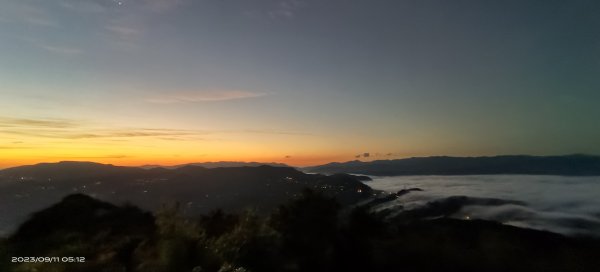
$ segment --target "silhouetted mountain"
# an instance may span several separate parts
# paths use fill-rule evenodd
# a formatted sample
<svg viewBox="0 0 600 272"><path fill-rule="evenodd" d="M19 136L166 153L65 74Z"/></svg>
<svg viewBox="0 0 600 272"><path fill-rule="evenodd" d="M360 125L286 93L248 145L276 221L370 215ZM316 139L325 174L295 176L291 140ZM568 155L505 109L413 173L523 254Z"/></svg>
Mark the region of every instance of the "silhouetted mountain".
<svg viewBox="0 0 600 272"><path fill-rule="evenodd" d="M154 231L154 219L151 213L142 211L134 206L127 206L119 207L90 197L82 194L74 194L66 197L60 202L50 207L31 215L31 218L20 226L9 241L18 241L16 250L20 257L32 255L41 256L45 253L52 251L70 244L86 241L84 247L93 248L95 242L101 243L114 242L126 237L130 239L141 236L150 236ZM85 252L77 252L81 254Z"/></svg>
<svg viewBox="0 0 600 272"><path fill-rule="evenodd" d="M412 175L473 175L496 174L521 174L544 175L562 175L583 176L600 175L600 156L580 155L552 156L535 156L516 155L512 156L478 157L421 157L393 160L378 160L369 162L353 161L342 163L330 163L325 165L303 168L308 172L329 174L336 173L348 173L381 176Z"/></svg>
<svg viewBox="0 0 600 272"><path fill-rule="evenodd" d="M189 163L185 164L171 166L151 165L144 165L139 167L146 169L156 168L160 168L175 169L190 165L203 167L208 168L217 168L226 167L224 168L233 167L256 167L266 165L266 166L281 167L289 167L288 165L280 163L272 163L250 162L223 161L213 162Z"/></svg>
<svg viewBox="0 0 600 272"><path fill-rule="evenodd" d="M9 179L32 180L54 179L57 180L80 179L104 177L115 175L121 176L136 175L144 173L145 172L141 169L130 167L125 167L89 162L63 161L56 163L43 163L32 165L22 166L0 170L0 178Z"/></svg>
<svg viewBox="0 0 600 272"><path fill-rule="evenodd" d="M178 202L185 204L186 212L196 214L218 208L228 211L240 210L253 207L267 212L272 208L298 195L306 187L315 189L335 198L342 203L353 203L372 194L372 189L350 175L340 175L328 176L317 174L306 174L293 168L265 166L250 167L206 168L200 166L188 165L175 169L126 167L84 162L59 162L17 167L0 171L0 214L4 214L0 221L0 233L8 224L22 222L25 215L59 200L66 195L73 193L84 193L116 204L131 202L147 210L155 210L161 207L161 203Z"/></svg>

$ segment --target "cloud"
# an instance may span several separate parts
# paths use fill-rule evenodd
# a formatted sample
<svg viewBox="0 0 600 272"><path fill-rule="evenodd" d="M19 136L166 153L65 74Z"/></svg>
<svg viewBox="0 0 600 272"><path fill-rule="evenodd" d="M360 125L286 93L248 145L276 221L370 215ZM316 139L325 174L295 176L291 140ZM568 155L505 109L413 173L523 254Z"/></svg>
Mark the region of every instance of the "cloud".
<svg viewBox="0 0 600 272"><path fill-rule="evenodd" d="M65 159L79 159L79 160L83 159L87 160L94 159L118 159L131 158L131 156L124 155L120 154L115 154L115 155L95 156L63 156L60 158Z"/></svg>
<svg viewBox="0 0 600 272"><path fill-rule="evenodd" d="M223 101L243 99L253 98L265 96L268 94L266 93L261 93L245 91L240 91L232 90L230 91L207 91L187 92L183 92L172 94L164 95L160 95L148 98L146 101L152 103L162 104L185 103L210 102L219 101Z"/></svg>
<svg viewBox="0 0 600 272"><path fill-rule="evenodd" d="M79 134L63 135L64 138L77 139L107 138L121 138L144 137L162 137L169 136L171 140L178 139L174 136L190 136L194 135L201 134L200 132L195 132L183 130L159 129L123 129L121 130L112 130L104 131L100 130L92 133L85 133Z"/></svg>
<svg viewBox="0 0 600 272"><path fill-rule="evenodd" d="M278 1L275 5L274 9L268 12L269 16L274 19L281 18L290 19L294 17L297 12L297 10L304 6L305 2L298 0L284 0Z"/></svg>
<svg viewBox="0 0 600 272"><path fill-rule="evenodd" d="M32 147L18 146L0 146L0 150L12 150L25 149L29 149Z"/></svg>
<svg viewBox="0 0 600 272"><path fill-rule="evenodd" d="M42 26L47 27L57 27L60 25L55 21L51 20L47 18L30 16L28 17L23 18L24 21L32 25Z"/></svg>
<svg viewBox="0 0 600 272"><path fill-rule="evenodd" d="M355 155L355 158L367 158L371 157L371 153L367 152L364 153Z"/></svg>
<svg viewBox="0 0 600 272"><path fill-rule="evenodd" d="M111 26L107 26L106 29L120 36L126 37L135 36L139 35L141 31L137 29L131 27L119 26L113 25Z"/></svg>
<svg viewBox="0 0 600 272"><path fill-rule="evenodd" d="M131 138L144 137L167 138L173 140L188 140L190 139L199 140L198 136L213 133L208 131L159 128L123 128L99 127L89 123L75 120L59 119L42 119L22 118L0 117L0 135L15 135L40 138L62 139L77 140L81 139L116 138Z"/></svg>
<svg viewBox="0 0 600 272"><path fill-rule="evenodd" d="M208 141L223 140L215 137L218 134L260 134L283 135L311 135L307 133L288 131L249 129L227 130L195 130L163 128L146 128L132 127L128 128L104 126L88 122L77 120L55 119L43 119L0 117L0 136L6 135L33 138L38 138L66 140L72 141L77 140L85 140L100 139L104 141L125 141L136 138L152 138L157 140L170 141ZM207 135L212 135L208 139ZM20 141L17 143L24 143Z"/></svg>
<svg viewBox="0 0 600 272"><path fill-rule="evenodd" d="M63 0L58 3L65 8L75 12L94 13L101 13L107 11L109 2L108 1L90 0Z"/></svg>
<svg viewBox="0 0 600 272"><path fill-rule="evenodd" d="M126 7L131 7L136 10L143 10L153 12L164 12L177 7L184 1L181 0L62 0L58 3L63 7L73 11L80 12L99 13Z"/></svg>
<svg viewBox="0 0 600 272"><path fill-rule="evenodd" d="M259 129L245 129L247 130L235 131L230 131L233 132L237 133L241 132L243 133L260 134L267 134L286 135L312 135L312 134L304 132L284 131L275 130Z"/></svg>
<svg viewBox="0 0 600 272"><path fill-rule="evenodd" d="M37 45L40 47L50 52L63 55L78 55L82 53L84 51L82 49L71 47L57 46L41 45Z"/></svg>
<svg viewBox="0 0 600 272"><path fill-rule="evenodd" d="M60 27L59 23L43 9L38 6L27 3L24 1L9 1L6 3L2 3L2 10L0 10L0 17L3 17L3 20L9 22L19 22L27 24L34 26L45 27Z"/></svg>
<svg viewBox="0 0 600 272"><path fill-rule="evenodd" d="M172 9L175 8L181 4L182 4L182 0L144 0L142 1L146 8L152 11L157 12L164 12Z"/></svg>
<svg viewBox="0 0 600 272"><path fill-rule="evenodd" d="M498 202L492 205L482 205L476 202L468 203L451 216L452 217L491 220L517 226L548 230L568 234L600 235L600 219L598 215L600 203L598 196L598 177L535 176L501 175L483 176L411 176L383 178L369 184L375 189L391 192L396 192L407 187L419 187L425 191L408 194L393 204L401 204L404 210L419 208L431 201L435 201L452 196L464 196L480 198L493 198L513 201L504 203ZM526 202L525 206L514 201Z"/></svg>
<svg viewBox="0 0 600 272"><path fill-rule="evenodd" d="M133 129L101 129L88 128L66 129L44 129L19 128L15 129L6 129L1 132L7 134L44 138L60 139L79 140L87 139L134 138L144 137L149 138L157 138L173 140L188 140L191 136L195 140L199 140L195 136L203 135L207 134L200 131L172 130L168 129L161 130L157 129L148 130L131 128Z"/></svg>
<svg viewBox="0 0 600 272"><path fill-rule="evenodd" d="M80 124L76 121L64 119L34 119L20 118L0 117L0 127L21 127L44 128L65 128L76 127Z"/></svg>
<svg viewBox="0 0 600 272"><path fill-rule="evenodd" d="M121 22L119 23L114 23L105 27L114 40L113 43L117 45L126 47L127 48L133 48L137 47L137 42L141 37L143 32L141 28L138 28L130 26L125 26L128 25Z"/></svg>
<svg viewBox="0 0 600 272"><path fill-rule="evenodd" d="M28 37L23 37L23 40L31 44L34 46L55 54L66 55L74 56L83 53L83 50L79 48L67 46L53 45L46 42L35 37L31 37L27 36Z"/></svg>

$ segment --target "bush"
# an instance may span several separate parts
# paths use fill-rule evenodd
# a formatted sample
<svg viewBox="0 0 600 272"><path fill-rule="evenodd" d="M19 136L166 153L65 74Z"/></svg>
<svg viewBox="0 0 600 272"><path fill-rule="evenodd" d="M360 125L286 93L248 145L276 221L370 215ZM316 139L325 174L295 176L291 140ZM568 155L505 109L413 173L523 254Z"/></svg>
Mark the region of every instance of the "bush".
<svg viewBox="0 0 600 272"><path fill-rule="evenodd" d="M286 205L282 206L271 216L270 225L282 236L282 252L287 263L286 266L292 269L298 269L302 271L331 271L333 266L334 246L338 229L338 214L340 207L338 203L334 199L325 197L321 194L311 190L305 190L300 198Z"/></svg>
<svg viewBox="0 0 600 272"><path fill-rule="evenodd" d="M9 249L7 243L5 239L0 238L0 271L9 271L9 267L11 264L11 254L9 253Z"/></svg>

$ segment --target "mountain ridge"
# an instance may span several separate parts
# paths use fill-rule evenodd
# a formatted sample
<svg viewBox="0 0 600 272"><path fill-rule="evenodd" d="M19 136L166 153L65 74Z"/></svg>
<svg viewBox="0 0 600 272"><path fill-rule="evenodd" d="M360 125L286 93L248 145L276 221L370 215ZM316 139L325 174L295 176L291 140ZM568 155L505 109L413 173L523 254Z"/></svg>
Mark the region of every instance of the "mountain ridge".
<svg viewBox="0 0 600 272"><path fill-rule="evenodd" d="M229 211L237 211L249 208L255 208L266 212L284 202L299 195L304 188L310 188L335 198L342 203L354 203L372 195L372 189L360 181L358 177L350 175L336 175L306 174L294 168L266 166L250 167L206 168L199 166L189 165L176 169L127 167L85 162L60 162L17 167L0 171L0 212L4 217L0 219L0 234L8 229L12 222L22 222L26 213L48 205L69 194L82 193L116 204L130 202L146 210L156 211L165 203L178 202L185 204L186 211L197 214L219 208Z"/></svg>
<svg viewBox="0 0 600 272"><path fill-rule="evenodd" d="M347 173L378 176L423 175L469 175L492 174L523 174L546 175L585 176L591 176L600 175L600 156L580 154L550 156L516 155L507 155L472 157L436 156L426 157L415 157L392 160L378 160L367 162L357 160L345 162L335 162L316 166L301 168L306 172L327 174L338 173Z"/></svg>

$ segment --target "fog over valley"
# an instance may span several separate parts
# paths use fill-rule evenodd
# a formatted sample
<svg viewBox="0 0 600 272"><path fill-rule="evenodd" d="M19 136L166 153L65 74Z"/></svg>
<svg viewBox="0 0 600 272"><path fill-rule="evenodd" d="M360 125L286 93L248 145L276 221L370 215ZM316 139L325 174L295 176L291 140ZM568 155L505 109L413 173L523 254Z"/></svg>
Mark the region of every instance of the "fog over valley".
<svg viewBox="0 0 600 272"><path fill-rule="evenodd" d="M382 204L378 209L404 207L404 209L412 209L423 206L432 201L439 201L454 196L464 196L476 198L486 198L516 201L516 203L501 203L494 205L482 205L478 203L466 204L450 216L463 219L484 219L496 221L512 225L552 231L567 234L577 234L600 235L600 199L598 195L600 188L600 176L579 177L522 175L472 175L470 176L416 176L374 177L373 181L365 183L374 189L390 192L397 192L403 189L412 188L419 188L424 191L413 191L400 197L396 200Z"/></svg>

